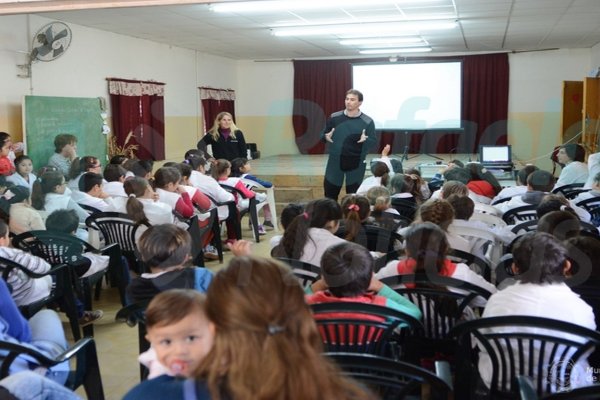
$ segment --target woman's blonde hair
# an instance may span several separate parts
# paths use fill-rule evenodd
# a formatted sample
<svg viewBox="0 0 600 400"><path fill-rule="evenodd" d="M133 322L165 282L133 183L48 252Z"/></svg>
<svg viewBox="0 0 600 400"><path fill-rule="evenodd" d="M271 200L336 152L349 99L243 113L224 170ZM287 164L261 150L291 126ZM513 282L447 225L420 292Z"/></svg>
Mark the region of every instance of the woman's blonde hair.
<svg viewBox="0 0 600 400"><path fill-rule="evenodd" d="M289 269L275 260L255 257L238 257L233 259L228 267L218 272L208 289L206 307L208 318L215 324L216 333L213 347L193 375L205 381L213 399L231 398L238 400L305 400L328 399L366 399L371 397L355 384L341 377L338 370L333 363L322 355L322 341L311 312L304 299L304 292Z"/></svg>
<svg viewBox="0 0 600 400"><path fill-rule="evenodd" d="M231 125L231 131L230 136L235 139L236 138L235 133L238 129L233 120L233 116L228 112L220 112L216 117L214 121L213 125L209 132L215 141L217 141L220 134L219 130L220 126L220 122L225 116L229 116L232 120Z"/></svg>

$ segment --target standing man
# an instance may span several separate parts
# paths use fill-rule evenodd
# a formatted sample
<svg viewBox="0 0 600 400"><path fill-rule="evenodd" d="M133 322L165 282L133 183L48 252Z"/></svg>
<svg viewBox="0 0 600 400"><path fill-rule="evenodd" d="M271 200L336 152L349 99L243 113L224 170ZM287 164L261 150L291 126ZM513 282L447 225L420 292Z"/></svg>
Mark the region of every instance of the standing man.
<svg viewBox="0 0 600 400"><path fill-rule="evenodd" d="M374 122L370 117L362 113L359 108L363 100L363 95L359 90L351 89L346 92L345 110L333 113L327 121L325 128L321 134L321 139L329 143L329 156L326 168L324 182L324 196L337 201L345 177L347 193L355 193L364 178L366 163L365 158L370 147L376 142Z"/></svg>

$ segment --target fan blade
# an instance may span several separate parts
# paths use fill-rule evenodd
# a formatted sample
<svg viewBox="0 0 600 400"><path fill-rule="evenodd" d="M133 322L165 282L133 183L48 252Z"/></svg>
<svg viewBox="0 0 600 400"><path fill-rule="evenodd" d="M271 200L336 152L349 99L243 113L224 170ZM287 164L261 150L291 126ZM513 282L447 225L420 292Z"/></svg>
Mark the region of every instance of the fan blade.
<svg viewBox="0 0 600 400"><path fill-rule="evenodd" d="M45 33L46 39L48 43L52 43L53 39L52 29L51 25L46 31Z"/></svg>
<svg viewBox="0 0 600 400"><path fill-rule="evenodd" d="M68 35L68 31L65 29L64 29L56 35L53 39L52 42L63 38L67 36Z"/></svg>
<svg viewBox="0 0 600 400"><path fill-rule="evenodd" d="M59 55L64 51L64 47L62 45L58 48L54 49L53 56L53 58L55 58Z"/></svg>
<svg viewBox="0 0 600 400"><path fill-rule="evenodd" d="M36 49L39 56L44 56L48 54L49 52L53 50L51 44L46 44L42 46L38 46Z"/></svg>

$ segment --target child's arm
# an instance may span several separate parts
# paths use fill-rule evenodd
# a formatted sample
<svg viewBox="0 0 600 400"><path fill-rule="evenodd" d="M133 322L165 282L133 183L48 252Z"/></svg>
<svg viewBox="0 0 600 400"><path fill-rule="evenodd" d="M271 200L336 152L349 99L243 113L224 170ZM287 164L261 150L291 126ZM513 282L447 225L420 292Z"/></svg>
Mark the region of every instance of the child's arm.
<svg viewBox="0 0 600 400"><path fill-rule="evenodd" d="M194 207L188 193L184 189L184 193L180 193L180 197L177 201L175 206L175 210L185 218L191 218L194 214Z"/></svg>
<svg viewBox="0 0 600 400"><path fill-rule="evenodd" d="M383 283L373 276L368 290L376 292L378 295L387 298L386 305L388 307L412 316L420 320L422 318L422 314L419 308L413 303Z"/></svg>
<svg viewBox="0 0 600 400"><path fill-rule="evenodd" d="M243 176L243 179L254 181L266 188L270 188L274 185L270 182L266 181L260 179L255 176L247 174L248 175Z"/></svg>
<svg viewBox="0 0 600 400"><path fill-rule="evenodd" d="M43 259L34 255L15 249L12 260L17 263L23 266L34 273L43 274L47 272L51 269L51 265Z"/></svg>
<svg viewBox="0 0 600 400"><path fill-rule="evenodd" d="M246 196L246 198L250 199L255 197L255 193L251 190L247 188L246 187L242 182L241 180L238 180L236 184L235 183L235 188L237 189Z"/></svg>
<svg viewBox="0 0 600 400"><path fill-rule="evenodd" d="M211 202L209 198L203 193L199 190L197 189L194 193L194 195L191 200L193 204L196 204L200 209L204 210L208 210L211 206Z"/></svg>

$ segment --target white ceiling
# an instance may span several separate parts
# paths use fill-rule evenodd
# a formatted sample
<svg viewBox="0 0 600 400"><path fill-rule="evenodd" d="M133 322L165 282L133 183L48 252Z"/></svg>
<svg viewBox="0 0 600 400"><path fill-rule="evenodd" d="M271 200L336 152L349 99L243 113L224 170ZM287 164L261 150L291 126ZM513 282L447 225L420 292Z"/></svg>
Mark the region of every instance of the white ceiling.
<svg viewBox="0 0 600 400"><path fill-rule="evenodd" d="M511 51L530 51L559 48L588 48L600 43L600 0L431 0L399 1L394 6L373 6L366 0L359 6L313 11L277 11L233 14L217 13L209 9L209 4L196 4L51 12L38 14L52 19L195 50L232 59L270 60L283 59L332 58L359 58L357 47L339 45L337 36L277 37L270 35L270 28L284 23L313 24L334 20L357 23L371 18L422 19L424 14L458 19L458 27L448 31L421 31L419 35L433 47L433 54Z"/></svg>

